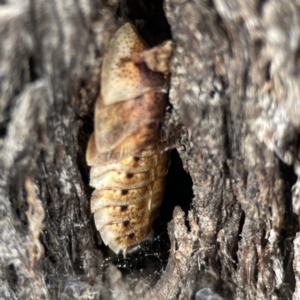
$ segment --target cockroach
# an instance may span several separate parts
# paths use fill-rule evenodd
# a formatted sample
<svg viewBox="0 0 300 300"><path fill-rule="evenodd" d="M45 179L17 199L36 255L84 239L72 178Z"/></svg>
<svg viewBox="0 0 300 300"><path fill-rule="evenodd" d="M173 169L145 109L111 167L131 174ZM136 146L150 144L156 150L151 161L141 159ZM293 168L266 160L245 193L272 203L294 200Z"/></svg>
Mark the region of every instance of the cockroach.
<svg viewBox="0 0 300 300"><path fill-rule="evenodd" d="M91 210L94 215L95 224L104 243L117 254L122 252L124 256L129 252L134 250L143 240L151 239L153 222L157 215L162 200L168 164L167 142L162 139L162 122L167 102L166 94L168 89L168 61L172 51L172 42L168 41L149 50L131 23L127 23L118 30L112 39L103 58L101 73L101 91L96 99L94 122L94 131L89 140L86 155L88 165L91 166L90 175L90 185L95 188L91 198Z"/></svg>

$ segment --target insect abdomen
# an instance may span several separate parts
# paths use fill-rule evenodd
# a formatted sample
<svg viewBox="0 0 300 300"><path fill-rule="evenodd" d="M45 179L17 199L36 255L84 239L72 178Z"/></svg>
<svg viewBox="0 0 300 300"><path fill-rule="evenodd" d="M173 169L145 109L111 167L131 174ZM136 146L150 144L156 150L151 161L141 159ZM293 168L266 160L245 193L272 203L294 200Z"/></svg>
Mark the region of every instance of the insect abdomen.
<svg viewBox="0 0 300 300"><path fill-rule="evenodd" d="M107 245L115 252L123 251L125 253L132 248L148 237L151 231L152 224L157 214L157 210L161 203L167 169L168 157L167 152L159 152L157 145L147 148L153 152L150 156L146 156L142 153L138 156L132 156L125 158L126 162L130 160L135 164L131 167L121 162L109 164L114 166L108 171L102 172L103 166L91 168L91 186L96 187L91 199L91 209L94 216L96 227L101 234L103 241ZM143 172L136 171L143 168Z"/></svg>

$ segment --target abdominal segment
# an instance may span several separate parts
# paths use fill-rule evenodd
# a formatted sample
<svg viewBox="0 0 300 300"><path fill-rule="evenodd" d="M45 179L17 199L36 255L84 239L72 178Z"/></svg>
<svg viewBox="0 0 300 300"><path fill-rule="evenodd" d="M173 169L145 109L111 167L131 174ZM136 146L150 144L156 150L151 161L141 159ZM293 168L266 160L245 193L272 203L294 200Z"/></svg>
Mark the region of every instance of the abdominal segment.
<svg viewBox="0 0 300 300"><path fill-rule="evenodd" d="M120 161L108 163L104 166L92 166L90 183L95 189L92 195L91 202L91 209L94 216L96 227L100 233L104 243L110 247L115 253L123 252L124 255L137 245L142 241L148 238L151 232L153 222L157 215L159 207L161 203L168 163L168 153L161 150L165 145L165 142L160 142L161 145L155 145L149 146L138 155L130 156Z"/></svg>

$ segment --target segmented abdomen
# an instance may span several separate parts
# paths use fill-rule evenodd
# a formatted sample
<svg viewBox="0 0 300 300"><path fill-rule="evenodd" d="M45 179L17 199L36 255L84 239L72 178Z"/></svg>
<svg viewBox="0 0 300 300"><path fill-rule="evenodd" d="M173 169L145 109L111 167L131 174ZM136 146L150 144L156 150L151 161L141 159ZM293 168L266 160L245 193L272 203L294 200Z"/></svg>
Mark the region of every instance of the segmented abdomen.
<svg viewBox="0 0 300 300"><path fill-rule="evenodd" d="M157 144L149 146L139 154L135 154L119 161L92 167L90 175L90 185L95 187L91 200L91 209L94 216L96 227L101 234L103 241L107 245L116 253L121 251L125 254L150 235L153 221L157 215L158 209L161 203L168 163L168 152L162 152L165 145L164 141Z"/></svg>

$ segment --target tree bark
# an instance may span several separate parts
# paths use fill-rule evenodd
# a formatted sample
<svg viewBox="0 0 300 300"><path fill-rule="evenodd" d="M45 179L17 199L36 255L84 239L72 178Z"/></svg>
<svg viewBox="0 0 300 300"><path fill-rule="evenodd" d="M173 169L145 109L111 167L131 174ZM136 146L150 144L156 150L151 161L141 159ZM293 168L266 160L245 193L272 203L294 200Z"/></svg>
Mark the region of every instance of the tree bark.
<svg viewBox="0 0 300 300"><path fill-rule="evenodd" d="M298 217L300 212L299 149L300 117L300 4L298 0L213 0L169 0L163 1L47 0L0 0L0 224L0 299L211 299L208 293L224 299L300 299L300 239ZM93 130L93 105L99 90L101 60L109 41L119 26L126 21L132 22L149 45L156 45L172 37L174 50L170 65L171 76L169 97L170 105L164 121L164 132L178 152L184 168L192 180L193 198L187 187L182 190L183 202L178 201L177 184L186 179L182 174L173 182L176 162L170 168L166 196L170 200L163 210L174 213L172 219L164 230L164 215L160 217L160 230L168 232L169 240L161 235L157 245L166 245L146 253L142 251L127 258L114 257L103 244L94 224L90 209L89 171L84 158L89 136Z"/></svg>

